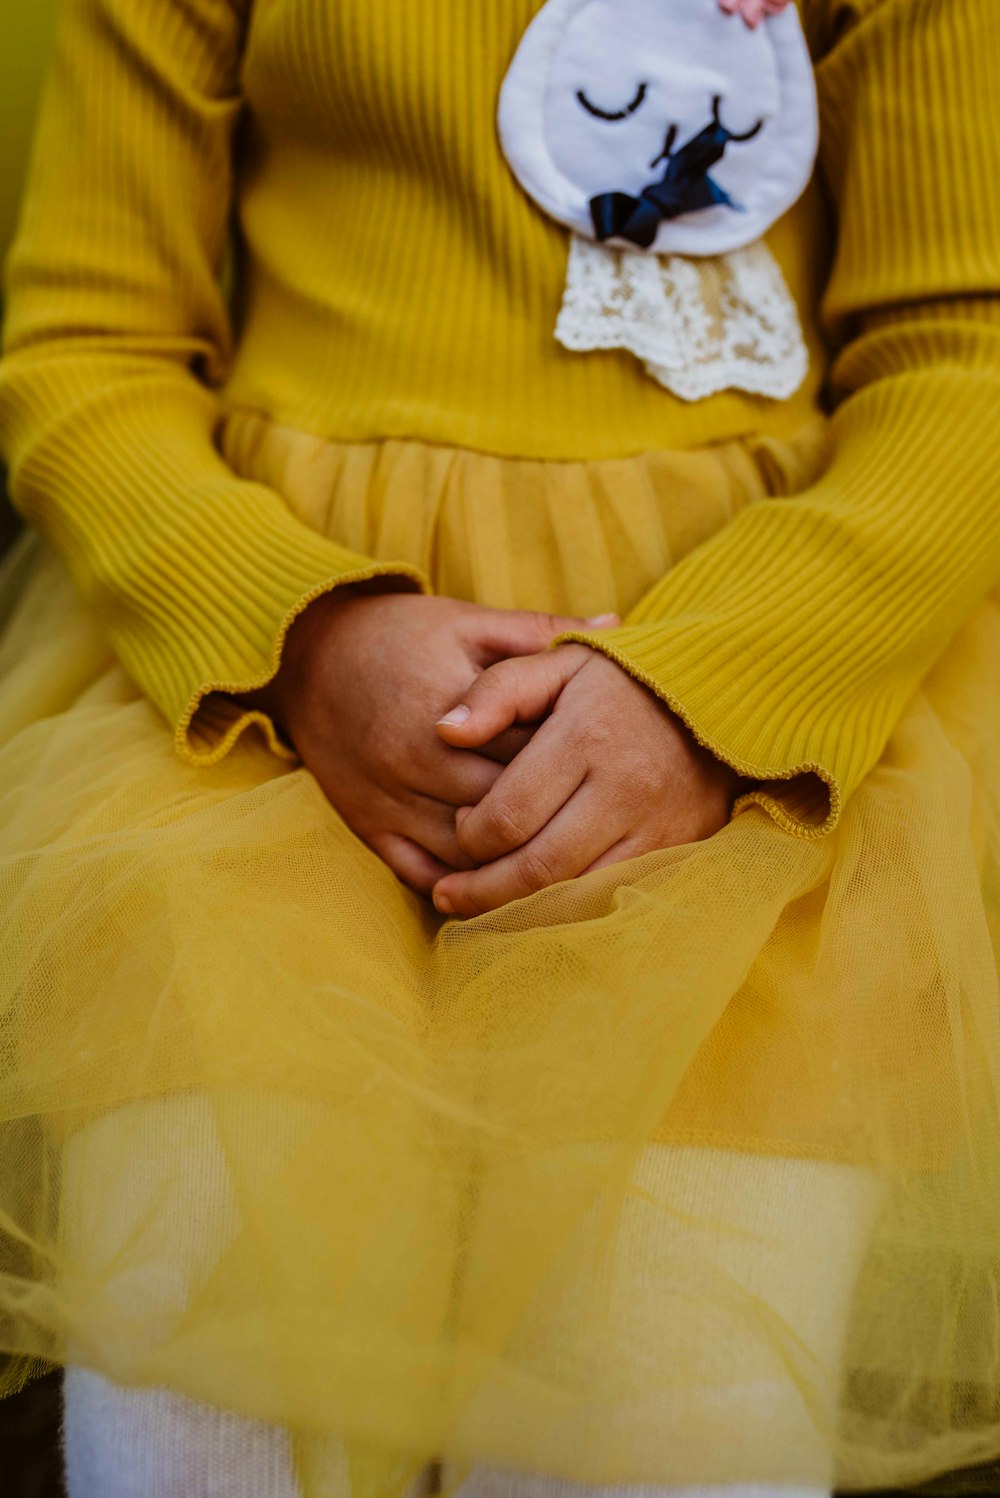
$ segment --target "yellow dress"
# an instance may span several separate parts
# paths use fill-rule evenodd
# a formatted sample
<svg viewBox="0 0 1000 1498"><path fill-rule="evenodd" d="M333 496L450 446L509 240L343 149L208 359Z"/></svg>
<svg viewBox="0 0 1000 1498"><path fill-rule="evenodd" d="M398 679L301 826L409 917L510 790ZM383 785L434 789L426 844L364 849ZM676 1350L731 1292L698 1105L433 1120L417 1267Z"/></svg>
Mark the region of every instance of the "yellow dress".
<svg viewBox="0 0 1000 1498"><path fill-rule="evenodd" d="M887 1487L1000 1456L1000 877L1000 139L984 104L1000 89L1000 17L993 0L802 0L824 115L821 177L768 237L803 319L812 369L785 403L730 391L690 405L666 393L625 353L569 354L552 340L567 239L516 187L494 138L495 94L537 1L363 0L66 0L18 239L7 266L0 433L14 499L33 525L5 563L0 591L0 865L3 995L0 1083L0 1348L21 1358L84 1363L127 1385L159 1384L293 1428L308 1498L332 1491L316 1451L344 1437L353 1492L386 1491L440 1453L599 1483L804 1482ZM467 922L443 921L350 832L267 720L226 695L269 679L290 620L318 594L374 571L498 607L623 615L622 627L588 638L661 696L714 752L759 783L715 838L601 869ZM840 1277L841 1326L824 1326L824 1285ZM757 1440L733 1422L759 1388ZM232 214L236 255L230 297L221 270Z"/></svg>

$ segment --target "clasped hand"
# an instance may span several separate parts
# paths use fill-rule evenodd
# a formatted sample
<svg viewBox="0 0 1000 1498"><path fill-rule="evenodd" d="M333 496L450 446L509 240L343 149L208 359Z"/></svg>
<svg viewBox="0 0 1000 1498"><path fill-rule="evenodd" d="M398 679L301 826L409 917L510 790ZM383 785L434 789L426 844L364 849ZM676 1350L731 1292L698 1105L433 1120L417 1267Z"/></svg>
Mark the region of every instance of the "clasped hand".
<svg viewBox="0 0 1000 1498"><path fill-rule="evenodd" d="M271 714L342 818L406 884L433 900L441 914L478 915L556 882L649 851L707 838L727 822L739 784L735 772L708 753L655 695L609 658L581 643L549 648L557 633L614 622L481 607L447 598L360 589L341 589L311 604L289 633L278 675L268 687L240 699Z"/></svg>

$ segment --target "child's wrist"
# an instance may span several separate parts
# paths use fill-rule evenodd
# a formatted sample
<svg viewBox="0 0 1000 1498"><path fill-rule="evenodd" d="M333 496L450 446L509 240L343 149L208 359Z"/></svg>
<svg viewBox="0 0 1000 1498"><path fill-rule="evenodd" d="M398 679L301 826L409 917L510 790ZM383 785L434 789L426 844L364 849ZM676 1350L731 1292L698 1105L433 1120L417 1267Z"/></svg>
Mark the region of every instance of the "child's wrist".
<svg viewBox="0 0 1000 1498"><path fill-rule="evenodd" d="M346 584L313 600L292 622L283 641L278 670L269 682L259 688L233 695L235 701L247 709L265 713L286 737L291 738L289 726L289 705L302 693L308 673L308 663L332 613L356 596L353 585Z"/></svg>
<svg viewBox="0 0 1000 1498"><path fill-rule="evenodd" d="M363 599L373 599L397 590L389 586L395 579L378 577L355 583L344 583L312 600L292 622L284 640L278 669L271 681L259 688L231 695L238 704L250 710L265 713L285 737L294 744L295 707L307 696L313 669L313 661L328 640L332 620L349 606Z"/></svg>

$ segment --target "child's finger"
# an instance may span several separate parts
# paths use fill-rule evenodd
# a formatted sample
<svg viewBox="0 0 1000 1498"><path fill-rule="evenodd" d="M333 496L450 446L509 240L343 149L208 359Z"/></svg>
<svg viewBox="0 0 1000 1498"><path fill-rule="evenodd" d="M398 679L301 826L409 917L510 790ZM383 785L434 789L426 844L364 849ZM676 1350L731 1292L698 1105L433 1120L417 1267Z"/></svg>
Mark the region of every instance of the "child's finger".
<svg viewBox="0 0 1000 1498"><path fill-rule="evenodd" d="M532 742L502 773L486 796L462 815L457 826L457 843L468 857L480 863L499 858L526 844L564 807L586 778L587 765L573 750L557 720L549 720L538 732Z"/></svg>
<svg viewBox="0 0 1000 1498"><path fill-rule="evenodd" d="M501 661L482 673L466 692L464 700L443 717L436 725L438 733L448 742L460 747L469 747L487 742L517 723L532 723L545 716L554 704L563 688L581 666L582 659L575 650L560 650ZM589 654L588 647L579 648Z"/></svg>
<svg viewBox="0 0 1000 1498"><path fill-rule="evenodd" d="M584 785L538 836L514 852L469 873L448 874L435 886L432 898L440 914L468 917L484 913L564 880L574 878L601 856L608 846L618 841L618 832L609 828L596 788Z"/></svg>
<svg viewBox="0 0 1000 1498"><path fill-rule="evenodd" d="M502 766L508 765L530 742L539 725L533 724L515 725L478 747L476 753ZM467 797L468 801L478 801L481 797Z"/></svg>
<svg viewBox="0 0 1000 1498"><path fill-rule="evenodd" d="M385 833L372 841L371 846L384 863L406 884L418 893L429 897L437 881L454 871L450 867L434 857L418 844L403 835L394 833Z"/></svg>
<svg viewBox="0 0 1000 1498"><path fill-rule="evenodd" d="M646 845L638 842L633 834L622 838L582 870L580 874L585 874L635 858L650 850Z"/></svg>
<svg viewBox="0 0 1000 1498"><path fill-rule="evenodd" d="M609 613L586 619L537 611L494 609L483 609L476 615L477 643L483 653L484 662L534 654L546 649L557 635L572 630L608 628L621 622L617 615Z"/></svg>
<svg viewBox="0 0 1000 1498"><path fill-rule="evenodd" d="M458 841L454 806L427 796L417 795L405 807L405 818L399 825L405 829L405 835L450 870L471 870L477 863L463 851Z"/></svg>
<svg viewBox="0 0 1000 1498"><path fill-rule="evenodd" d="M478 803L490 790L503 769L503 764L480 752L463 750L435 741L432 746L434 753L418 766L414 765L409 784L412 790L454 807Z"/></svg>

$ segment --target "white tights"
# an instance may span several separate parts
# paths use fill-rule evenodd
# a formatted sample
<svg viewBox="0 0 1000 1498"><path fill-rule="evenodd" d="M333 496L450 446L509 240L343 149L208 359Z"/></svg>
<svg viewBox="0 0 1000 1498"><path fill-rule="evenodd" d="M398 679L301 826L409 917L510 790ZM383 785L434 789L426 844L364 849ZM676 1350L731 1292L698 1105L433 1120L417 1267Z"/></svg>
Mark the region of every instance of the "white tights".
<svg viewBox="0 0 1000 1498"><path fill-rule="evenodd" d="M64 1441L68 1498L298 1498L288 1435L284 1429L203 1405L166 1390L126 1390L85 1369L67 1368L65 1382Z"/></svg>
<svg viewBox="0 0 1000 1498"><path fill-rule="evenodd" d="M668 1201L677 1210L668 1217L674 1254L679 1230L688 1233L681 1250L691 1263L711 1257L721 1276L768 1304L828 1371L827 1385L833 1406L851 1295L880 1195L874 1176L853 1167L654 1145L644 1150L636 1166L637 1199ZM825 1469L827 1443L780 1365L749 1334L743 1338L720 1310L718 1324L704 1327L705 1344L738 1375L724 1380L726 1395L706 1417L697 1401L667 1411L654 1401L636 1411L627 1436L643 1470L671 1472L672 1486L591 1487L526 1471L480 1466L464 1469L443 1453L441 1489L456 1498L825 1498L833 1479L811 1486ZM68 1367L65 1388L65 1452L68 1498L301 1498L289 1433L283 1428L199 1403L172 1392L121 1387L82 1367ZM134 1230L152 1190L143 1123L162 1141L164 1132L145 1104L123 1110L121 1123L136 1142L134 1171L103 1200L91 1162L103 1159L102 1121L73 1140L66 1165L72 1252L92 1263L108 1263ZM177 1159L159 1169L155 1189L161 1207L166 1191L182 1244L195 1246L213 1212L212 1181L224 1192L225 1167L214 1158L210 1115L193 1097L172 1120ZM648 1347L650 1305L663 1320L665 1346L673 1323L669 1283L649 1294L650 1264L655 1273L657 1217L640 1208L620 1240L624 1283L647 1276L646 1294L636 1296ZM351 1498L343 1455L332 1439L310 1463L310 1498ZM574 1324L572 1293L544 1298L533 1311L532 1328L538 1346L555 1345ZM768 1476L771 1485L689 1486L677 1477L704 1478L703 1453L726 1446L725 1471ZM532 1412L483 1405L461 1448L475 1451L491 1428L518 1429ZM617 1345L598 1350L605 1360L628 1357L627 1315ZM166 1275L161 1285L134 1286L143 1303L172 1294ZM407 1498L428 1498L431 1470L424 1469ZM737 1230L730 1243L705 1225L721 1219ZM555 1448L575 1449L565 1432ZM201 1184L195 1200L190 1183L193 1173ZM747 1253L748 1242L762 1245L759 1254ZM97 1327L87 1341L99 1346Z"/></svg>
<svg viewBox="0 0 1000 1498"><path fill-rule="evenodd" d="M124 1389L87 1370L72 1367L66 1372L64 1442L68 1498L302 1498L294 1473L290 1440L286 1429L215 1409L171 1392ZM597 1488L530 1474L483 1467L475 1469L456 1491L455 1498L635 1498L827 1498L829 1489L780 1486L742 1485L723 1488ZM431 1491L429 1468L412 1486L408 1498L429 1498ZM331 1476L330 1490L321 1498L349 1498L346 1490Z"/></svg>

